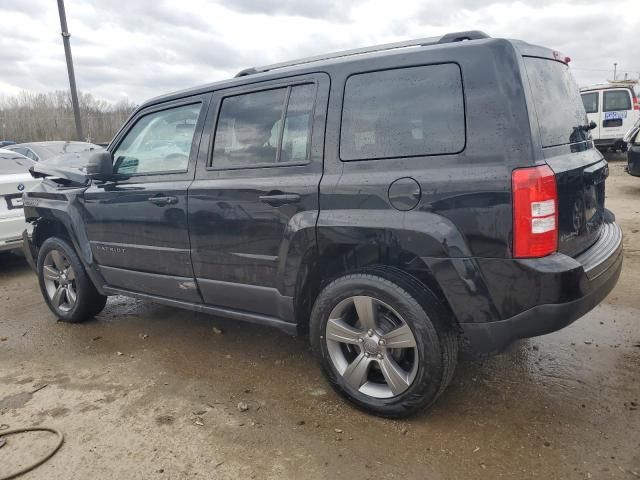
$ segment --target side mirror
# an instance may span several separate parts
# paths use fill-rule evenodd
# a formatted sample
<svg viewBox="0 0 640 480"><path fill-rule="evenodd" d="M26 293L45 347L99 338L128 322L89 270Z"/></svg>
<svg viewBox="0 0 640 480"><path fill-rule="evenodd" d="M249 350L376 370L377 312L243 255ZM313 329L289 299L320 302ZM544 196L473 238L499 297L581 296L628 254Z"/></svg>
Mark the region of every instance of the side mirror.
<svg viewBox="0 0 640 480"><path fill-rule="evenodd" d="M98 151L92 152L87 161L86 169L86 173L88 177L99 180L108 180L113 173L113 157L111 153L105 150L103 151Z"/></svg>
<svg viewBox="0 0 640 480"><path fill-rule="evenodd" d="M589 126L589 130L592 130L596 128L597 126L597 125L594 121L590 121Z"/></svg>

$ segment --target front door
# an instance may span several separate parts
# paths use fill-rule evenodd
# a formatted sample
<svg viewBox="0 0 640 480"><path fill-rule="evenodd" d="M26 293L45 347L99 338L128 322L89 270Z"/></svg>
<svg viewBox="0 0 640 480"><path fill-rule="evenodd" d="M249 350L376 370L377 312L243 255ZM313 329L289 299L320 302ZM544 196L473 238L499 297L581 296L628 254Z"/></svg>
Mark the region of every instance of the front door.
<svg viewBox="0 0 640 480"><path fill-rule="evenodd" d="M293 317L293 289L296 283L295 274L309 247L315 245L315 225L318 213L318 187L322 172L324 126L329 83L327 75L315 74L245 86L216 93L212 99L209 119L205 128L213 138L207 143L209 147L199 160L196 179L189 192L189 225L191 236L194 273L205 303L212 305L261 314L290 321Z"/></svg>
<svg viewBox="0 0 640 480"><path fill-rule="evenodd" d="M154 107L140 112L114 141L111 148L114 158L114 173L123 176L116 181L96 182L84 193L84 221L95 262L109 287L194 302L201 301L194 280L190 260L190 247L187 223L187 190L193 180L197 153L207 97L192 97L187 100Z"/></svg>

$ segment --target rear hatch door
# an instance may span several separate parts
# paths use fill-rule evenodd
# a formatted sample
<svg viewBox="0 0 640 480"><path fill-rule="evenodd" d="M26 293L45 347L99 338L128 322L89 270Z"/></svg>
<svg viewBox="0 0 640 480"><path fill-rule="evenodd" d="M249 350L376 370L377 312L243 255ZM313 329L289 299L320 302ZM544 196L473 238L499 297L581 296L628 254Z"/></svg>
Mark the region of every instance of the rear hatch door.
<svg viewBox="0 0 640 480"><path fill-rule="evenodd" d="M587 249L598 239L604 219L605 180L608 175L608 165L598 150L594 148L590 132L587 127L588 121L579 90L566 64L550 58L524 56L524 61L530 88L530 102L538 121L540 142L545 161L555 173L558 192L559 251L571 256L575 256Z"/></svg>

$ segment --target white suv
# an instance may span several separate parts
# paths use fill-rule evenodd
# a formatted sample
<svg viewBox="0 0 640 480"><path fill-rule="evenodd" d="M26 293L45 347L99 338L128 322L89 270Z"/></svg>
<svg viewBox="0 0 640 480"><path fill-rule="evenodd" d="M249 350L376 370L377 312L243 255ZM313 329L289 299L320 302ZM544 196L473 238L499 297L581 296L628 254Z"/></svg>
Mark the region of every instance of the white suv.
<svg viewBox="0 0 640 480"><path fill-rule="evenodd" d="M590 86L581 88L582 99L589 121L593 121L597 126L591 131L595 145L602 150L610 149L626 151L626 144L622 139L640 117L640 104L634 88L635 82L614 82L607 84Z"/></svg>

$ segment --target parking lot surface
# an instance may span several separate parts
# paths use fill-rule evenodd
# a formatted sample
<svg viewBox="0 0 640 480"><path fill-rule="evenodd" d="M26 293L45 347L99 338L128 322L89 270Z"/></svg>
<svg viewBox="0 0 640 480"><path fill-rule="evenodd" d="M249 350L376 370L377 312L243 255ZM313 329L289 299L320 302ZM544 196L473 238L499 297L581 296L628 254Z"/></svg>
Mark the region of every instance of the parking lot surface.
<svg viewBox="0 0 640 480"><path fill-rule="evenodd" d="M454 381L434 409L405 421L382 420L359 412L333 393L322 377L304 338L292 338L279 331L115 296L96 320L76 325L56 323L40 295L36 278L22 258L3 256L0 265L0 429L43 425L61 429L67 438L63 448L49 461L24 479L193 478L321 479L343 477L353 479L420 478L437 479L512 478L614 479L640 478L640 179L625 175L622 163L612 163L606 201L624 230L625 263L619 284L603 304L570 327L551 335L518 342L500 355L488 357L464 351ZM55 442L43 432L12 437L0 451L0 477L35 459Z"/></svg>

